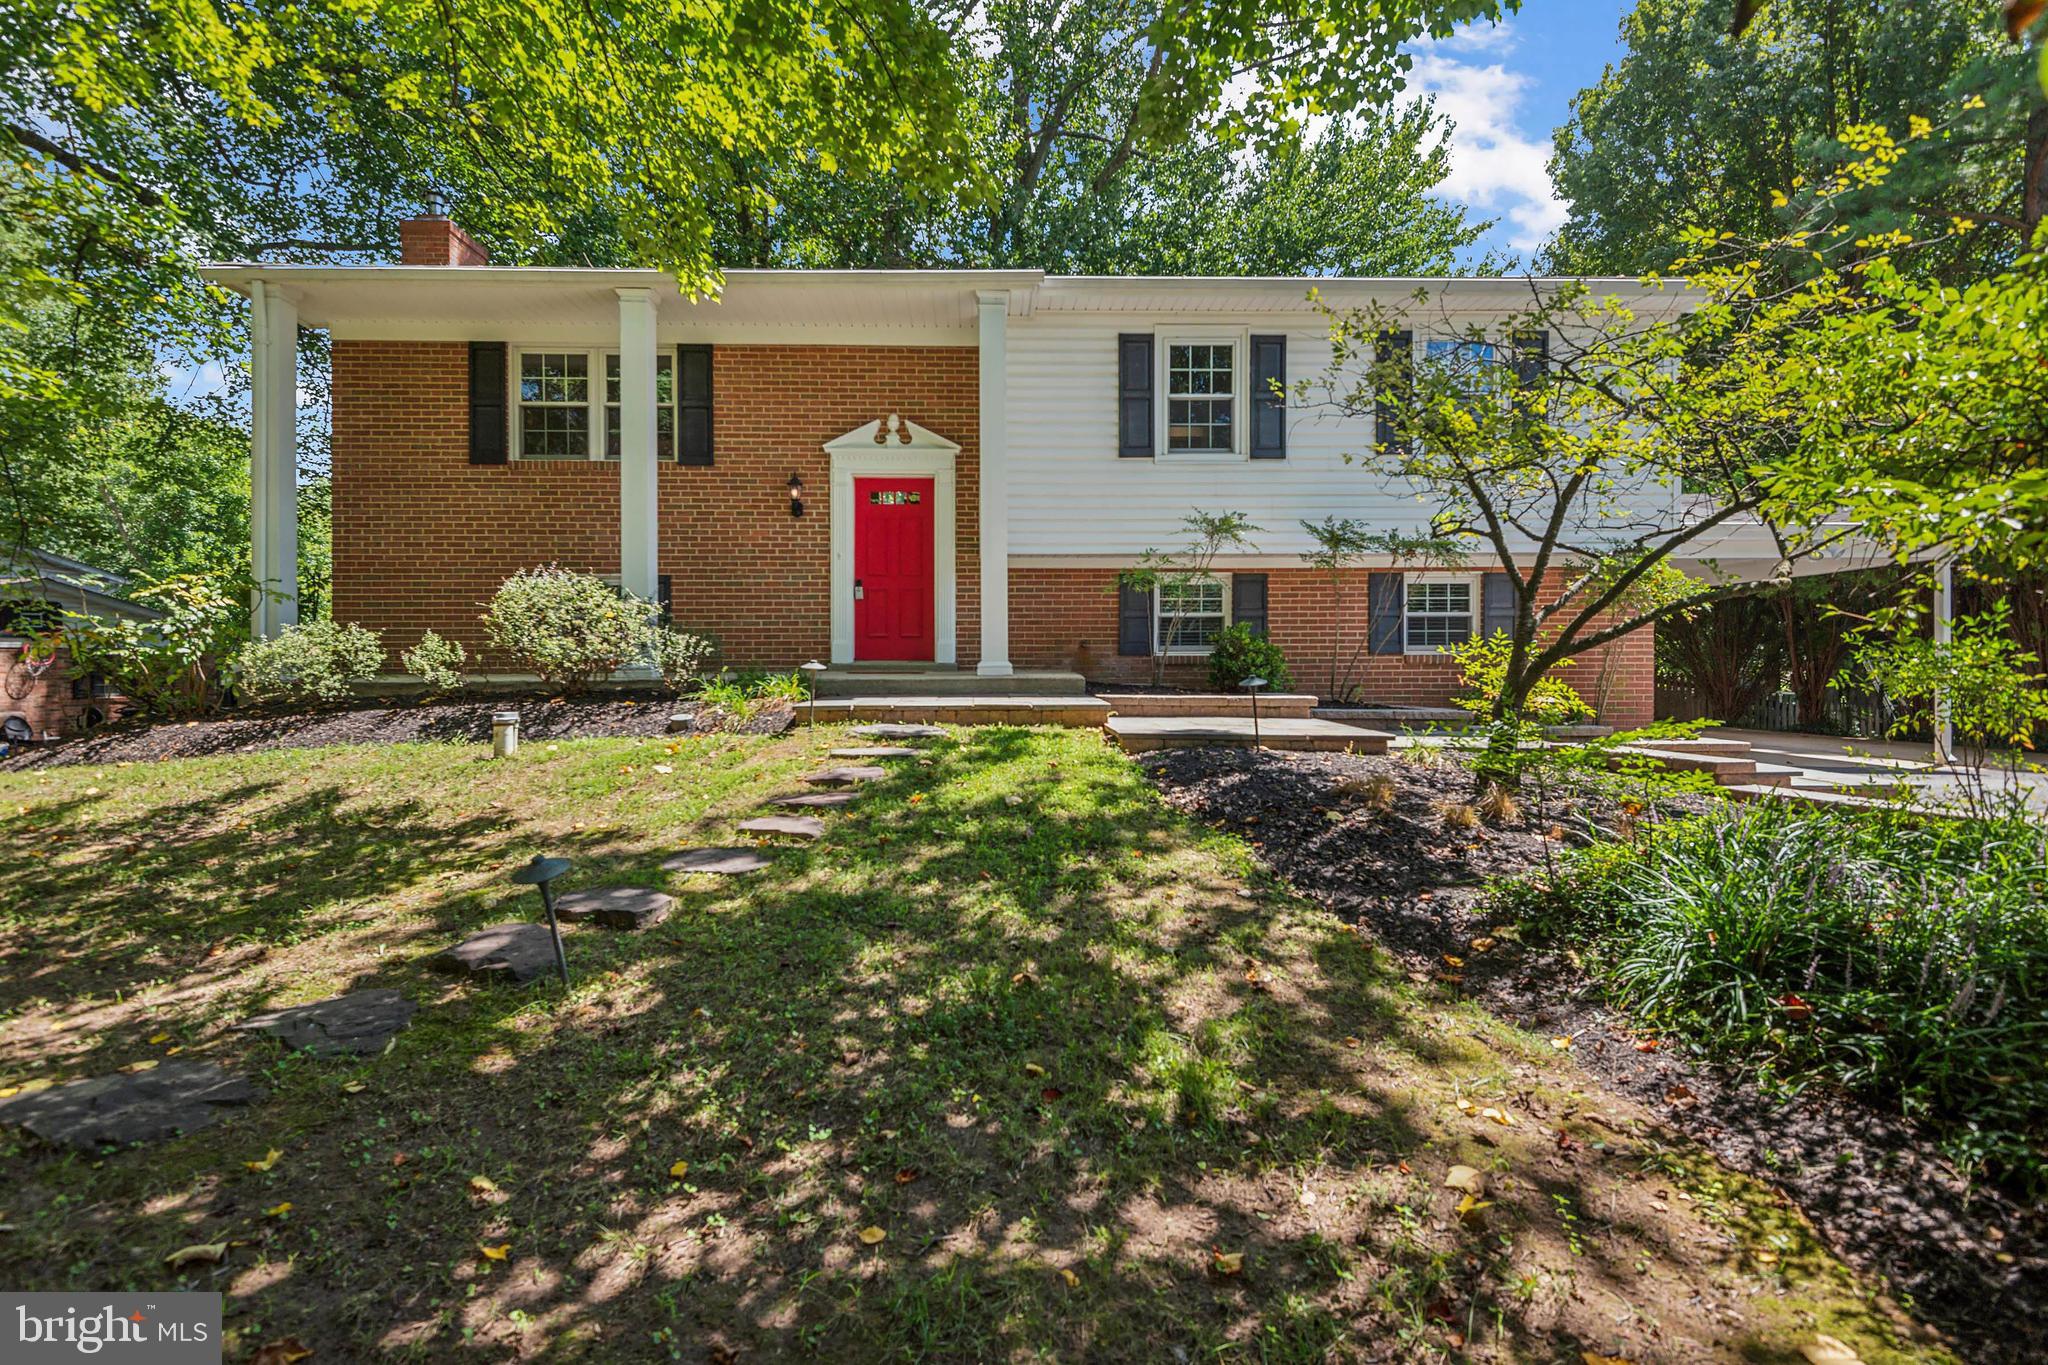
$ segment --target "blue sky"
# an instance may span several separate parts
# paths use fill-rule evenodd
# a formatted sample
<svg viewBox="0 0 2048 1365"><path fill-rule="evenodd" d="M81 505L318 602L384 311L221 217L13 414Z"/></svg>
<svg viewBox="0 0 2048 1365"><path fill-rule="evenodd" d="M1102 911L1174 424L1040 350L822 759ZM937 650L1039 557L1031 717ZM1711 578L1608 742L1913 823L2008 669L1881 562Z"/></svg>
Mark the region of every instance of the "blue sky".
<svg viewBox="0 0 2048 1365"><path fill-rule="evenodd" d="M1527 256L1562 221L1562 211L1551 193L1547 172L1552 130L1567 119L1570 99L1621 54L1617 38L1620 19L1633 5L1626 0L1527 0L1522 10L1499 25L1470 26L1449 40L1418 46L1409 88L1435 95L1439 109L1457 124L1452 137L1453 174L1443 188L1444 197L1470 205L1475 217L1500 220L1473 254L1490 249Z"/></svg>

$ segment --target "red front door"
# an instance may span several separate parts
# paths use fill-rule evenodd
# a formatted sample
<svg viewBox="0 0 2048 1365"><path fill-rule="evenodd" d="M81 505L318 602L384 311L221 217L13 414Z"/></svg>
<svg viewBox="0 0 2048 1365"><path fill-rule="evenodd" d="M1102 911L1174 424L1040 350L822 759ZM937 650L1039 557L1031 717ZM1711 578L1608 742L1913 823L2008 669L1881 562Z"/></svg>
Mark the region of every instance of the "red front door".
<svg viewBox="0 0 2048 1365"><path fill-rule="evenodd" d="M854 480L855 660L930 661L935 651L934 480L929 478L858 478Z"/></svg>

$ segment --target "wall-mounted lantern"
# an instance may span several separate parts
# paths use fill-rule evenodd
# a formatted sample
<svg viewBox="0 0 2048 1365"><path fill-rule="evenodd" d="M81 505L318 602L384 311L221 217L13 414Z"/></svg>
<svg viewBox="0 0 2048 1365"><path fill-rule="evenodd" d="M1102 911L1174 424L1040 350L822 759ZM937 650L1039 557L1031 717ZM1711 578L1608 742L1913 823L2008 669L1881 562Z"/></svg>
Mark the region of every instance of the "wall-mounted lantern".
<svg viewBox="0 0 2048 1365"><path fill-rule="evenodd" d="M789 509L791 517L802 517L805 512L805 485L800 474L792 472L788 481L787 488L789 499Z"/></svg>

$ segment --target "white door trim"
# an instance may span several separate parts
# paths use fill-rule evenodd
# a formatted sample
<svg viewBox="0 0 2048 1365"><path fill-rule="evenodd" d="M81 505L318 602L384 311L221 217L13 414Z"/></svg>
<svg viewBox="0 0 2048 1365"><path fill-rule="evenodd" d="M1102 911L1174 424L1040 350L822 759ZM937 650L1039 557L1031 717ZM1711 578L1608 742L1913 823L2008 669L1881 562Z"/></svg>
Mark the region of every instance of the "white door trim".
<svg viewBox="0 0 2048 1365"><path fill-rule="evenodd" d="M853 591L855 478L880 476L929 477L934 480L934 664L952 666L957 662L956 619L956 462L959 444L892 414L889 419L872 421L824 445L831 461L830 516L830 586L831 664L854 663Z"/></svg>

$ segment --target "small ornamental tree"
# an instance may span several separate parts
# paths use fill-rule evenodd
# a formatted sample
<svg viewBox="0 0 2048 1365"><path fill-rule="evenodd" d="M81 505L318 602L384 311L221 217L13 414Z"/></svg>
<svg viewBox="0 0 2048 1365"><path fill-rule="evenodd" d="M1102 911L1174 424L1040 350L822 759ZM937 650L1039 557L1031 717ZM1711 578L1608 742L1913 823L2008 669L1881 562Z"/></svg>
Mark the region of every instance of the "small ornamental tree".
<svg viewBox="0 0 2048 1365"><path fill-rule="evenodd" d="M1183 604L1212 579L1215 560L1228 550L1248 551L1253 548L1251 537L1261 531L1244 514L1235 512L1206 513L1196 510L1182 519L1186 539L1180 547L1165 551L1149 548L1142 553L1138 565L1119 574L1117 583L1124 589L1155 594L1161 607L1152 645L1155 685L1163 682L1165 666L1175 646L1185 641L1189 616Z"/></svg>
<svg viewBox="0 0 2048 1365"><path fill-rule="evenodd" d="M222 666L248 634L246 598L215 577L187 574L149 582L127 594L133 600L161 612L159 619L143 621L66 613L61 635L78 672L99 674L145 714L182 718L209 712L220 702Z"/></svg>

